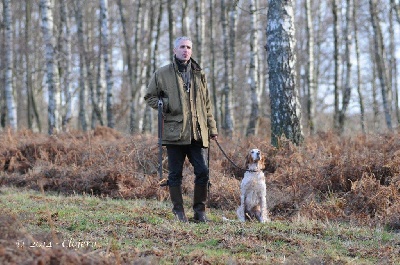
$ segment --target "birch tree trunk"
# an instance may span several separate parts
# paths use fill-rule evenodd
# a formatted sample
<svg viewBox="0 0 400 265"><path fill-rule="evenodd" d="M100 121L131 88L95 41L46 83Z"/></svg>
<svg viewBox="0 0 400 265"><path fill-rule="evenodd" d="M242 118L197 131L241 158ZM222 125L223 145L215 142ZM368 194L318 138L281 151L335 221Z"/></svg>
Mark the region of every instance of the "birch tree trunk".
<svg viewBox="0 0 400 265"><path fill-rule="evenodd" d="M45 46L46 68L47 81L48 91L48 132L50 135L60 130L60 115L59 111L60 89L59 78L58 73L56 68L55 55L55 41L53 33L53 26L54 28L53 19L53 13L52 15L53 7L51 0L40 0L40 6L42 18L42 29Z"/></svg>
<svg viewBox="0 0 400 265"><path fill-rule="evenodd" d="M376 0L369 0L370 6L371 21L373 29L374 34L375 58L377 66L377 70L379 78L381 89L383 105L385 117L387 128L391 131L393 130L391 118L390 101L388 97L388 90L391 86L388 80L386 68L384 58L385 52L382 33L380 26L379 18L377 12L377 4Z"/></svg>
<svg viewBox="0 0 400 265"><path fill-rule="evenodd" d="M17 114L15 101L13 93L13 72L12 74L13 66L13 47L12 30L11 7L11 0L3 0L4 15L5 37L5 96L6 100L7 112L8 124L13 131L17 130Z"/></svg>
<svg viewBox="0 0 400 265"><path fill-rule="evenodd" d="M31 14L32 10L31 1L29 0L25 2L25 42L27 46L24 51L25 63L25 79L27 95L27 108L28 128L32 130L41 132L41 122L36 103L36 101L32 83L31 56L32 51L31 49L32 45L31 34Z"/></svg>
<svg viewBox="0 0 400 265"><path fill-rule="evenodd" d="M140 92L139 75L140 71L139 62L140 59L139 54L141 47L140 43L141 41L140 31L142 27L142 1L140 0L137 3L137 11L135 15L135 40L133 46L133 52L134 56L133 69L132 76L133 74L133 85L131 91L130 114L130 132L133 134L139 131L138 112L137 103L136 105L137 98Z"/></svg>
<svg viewBox="0 0 400 265"><path fill-rule="evenodd" d="M189 24L189 15L188 13L189 9L189 5L188 1L190 0L183 0L182 3L182 15L181 19L182 29L182 36L188 36L190 27ZM197 4L197 1L196 2Z"/></svg>
<svg viewBox="0 0 400 265"><path fill-rule="evenodd" d="M110 62L109 45L109 41L108 18L108 0L100 0L101 32L101 40L102 38L101 44L103 53L104 65L106 73L107 93L106 101L107 119L107 124L109 128L114 128L113 102L113 94L112 67Z"/></svg>
<svg viewBox="0 0 400 265"><path fill-rule="evenodd" d="M153 110L147 103L144 111L143 120L142 133L150 133L152 132ZM155 8L156 3L149 3L150 5L150 12L148 18L149 22L147 23L149 24L148 29L148 43L152 43L153 37L152 37L155 24L155 19L156 15ZM151 76L154 71L152 67L152 52L154 45L147 45L146 50L147 57L146 62L146 68L145 81L150 80ZM146 82L143 82L144 86L145 86Z"/></svg>
<svg viewBox="0 0 400 265"><path fill-rule="evenodd" d="M173 0L168 0L167 4L168 18L168 27L169 37L169 41L170 59L172 60L173 51L174 47L174 39L178 36L175 36L175 26L174 13L172 7L173 4Z"/></svg>
<svg viewBox="0 0 400 265"><path fill-rule="evenodd" d="M337 1L339 0L332 0L332 11L334 27L334 32L333 30L334 38L334 128L336 132L339 132L340 125L339 122L340 110L339 103L339 96L341 88L340 82L341 78L340 70L340 66L339 43L339 33L340 31L338 13L338 6Z"/></svg>
<svg viewBox="0 0 400 265"><path fill-rule="evenodd" d="M389 67L390 71L389 71L391 83L391 90L394 97L393 108L396 116L397 124L400 124L400 114L399 103L398 88L397 90L398 84L397 70L396 47L395 37L394 22L394 14L395 8L390 8L389 15L389 26L390 52L389 50L390 58Z"/></svg>
<svg viewBox="0 0 400 265"><path fill-rule="evenodd" d="M147 46L142 48L141 42L150 43L151 39L149 36L150 28L149 30L150 22L150 9L145 7L153 2L144 2L143 7L144 11L141 16L141 29L140 34L138 39L139 43L138 46L141 53L136 62L136 66L138 75L138 80L137 84L138 90L135 96L135 100L134 102L138 110L136 114L137 124L137 132L140 132L143 125L144 112L146 108L144 102L143 96L146 92L147 83L146 81L151 79L146 77L147 70L150 66L151 62L151 45L145 45Z"/></svg>
<svg viewBox="0 0 400 265"><path fill-rule="evenodd" d="M395 12L396 16L397 19L400 24L400 2L396 4L395 0L391 0L391 5Z"/></svg>
<svg viewBox="0 0 400 265"><path fill-rule="evenodd" d="M256 0L249 0L250 22L250 52L249 77L248 82L250 86L251 96L251 110L248 127L247 126L246 136L252 135L256 135L258 131L259 120L260 116L260 112L259 108L261 92L262 91L259 86L258 77L258 40L257 21L257 17Z"/></svg>
<svg viewBox="0 0 400 265"><path fill-rule="evenodd" d="M132 55L131 57L132 51L131 46L130 39L127 32L126 21L124 13L124 8L122 4L122 0L118 0L117 2L121 19L122 30L124 39L126 58L125 62L127 67L129 84L129 91L130 89L132 95L134 95L135 86L136 78L132 64ZM136 123L136 118L135 120L134 115L136 115L135 107L134 107L132 102L131 102L130 125L132 134L134 132L133 128L135 128L134 124Z"/></svg>
<svg viewBox="0 0 400 265"><path fill-rule="evenodd" d="M228 126L228 135L232 135L235 128L235 120L233 112L233 94L235 90L236 79L235 70L235 65L237 64L236 59L236 43L237 21L237 12L239 0L233 0L229 5L228 10L229 18L229 33L228 37L229 43L229 72L228 77L229 87L229 91L227 91L227 97L228 101L226 107L228 107L226 115L229 115L227 120L229 121Z"/></svg>
<svg viewBox="0 0 400 265"><path fill-rule="evenodd" d="M314 101L316 89L315 75L314 64L315 64L314 59L314 33L312 19L312 4L311 0L305 0L305 6L307 25L306 29L307 35L307 51L308 55L307 68L307 120L310 134L315 134L315 120L314 122L315 114L315 105Z"/></svg>
<svg viewBox="0 0 400 265"><path fill-rule="evenodd" d="M221 103L222 109L221 113L222 115L223 126L222 127L225 132L227 136L232 136L234 127L233 123L232 106L232 91L230 85L230 77L229 48L229 44L227 28L228 28L228 22L226 18L226 7L225 0L221 0L221 15L222 33L223 43L224 65L224 74L223 81L224 85L222 99Z"/></svg>
<svg viewBox="0 0 400 265"><path fill-rule="evenodd" d="M82 1L76 0L74 4L75 15L77 27L78 42L79 52L79 112L78 116L79 122L81 127L83 131L87 131L88 127L87 123L86 102L86 95L85 74L85 68L86 58L85 59L86 51L84 41L83 30L82 7ZM101 124L102 122L101 115L96 107L97 106L96 102L92 100L92 103L94 107L94 112L96 112L100 118ZM89 85L93 85L91 77L89 75L90 71L88 74L88 81ZM88 66L86 69L90 69Z"/></svg>
<svg viewBox="0 0 400 265"><path fill-rule="evenodd" d="M93 97L100 112L104 114L104 102L105 104L104 96L106 89L105 71L104 62L103 56L104 52L102 44L103 37L100 33L99 39L99 43L97 51L92 52L97 52L97 56L92 60L96 61L97 66L92 70L96 72L95 90L93 92ZM98 120L95 112L92 112L91 124L91 128L94 129L96 128ZM99 21L100 31L101 33L101 23L102 25L101 19Z"/></svg>
<svg viewBox="0 0 400 265"><path fill-rule="evenodd" d="M352 40L350 32L351 16L351 0L346 0L346 24L344 28L345 44L345 49L346 69L344 89L342 96L342 107L339 113L339 132L343 134L344 128L344 124L345 122L347 109L350 101L351 93L351 85L352 61L350 52L352 48Z"/></svg>
<svg viewBox="0 0 400 265"><path fill-rule="evenodd" d="M356 22L357 14L357 9L355 4L357 0L353 0L353 20L354 32L355 48L356 52L357 72L357 89L359 102L360 110L360 120L362 132L364 134L366 133L365 124L365 116L364 103L362 91L361 86L361 76L360 55L360 51L358 33L358 26Z"/></svg>
<svg viewBox="0 0 400 265"><path fill-rule="evenodd" d="M218 109L218 103L217 96L218 94L216 84L215 75L216 77L215 70L215 59L216 61L214 39L215 35L214 30L214 0L209 0L209 10L210 14L209 16L209 20L210 40L209 38L210 46L210 52L211 56L210 69L211 78L210 83L210 89L212 92L212 97L214 109L214 118L216 122L218 130L220 130L220 115Z"/></svg>
<svg viewBox="0 0 400 265"><path fill-rule="evenodd" d="M70 26L68 6L66 1L60 1L60 24L59 47L60 55L59 66L59 70L62 87L63 94L64 98L64 111L62 119L62 127L64 131L68 130L68 125L72 117L72 93L70 84L71 68L71 41Z"/></svg>
<svg viewBox="0 0 400 265"><path fill-rule="evenodd" d="M284 136L295 144L299 144L303 141L303 137L301 125L301 112L298 97L298 91L296 87L296 78L295 65L296 59L294 50L295 44L295 35L293 5L293 1L279 0L269 0L269 7L267 15L268 22L266 31L267 35L267 43L266 48L268 53L269 79L271 110L271 142L273 146L279 147L279 140L282 135Z"/></svg>
<svg viewBox="0 0 400 265"><path fill-rule="evenodd" d="M201 66L203 65L203 61L204 47L203 42L205 39L205 28L204 7L204 0L196 0L195 3L195 18L196 22L195 24L196 32L195 37L196 35L196 59L200 65Z"/></svg>
<svg viewBox="0 0 400 265"><path fill-rule="evenodd" d="M376 58L374 54L376 48L373 40L370 40L369 46L372 62L371 66L372 70L372 85L371 83L372 88L373 114L373 126L374 132L376 132L380 126L379 123L379 105L377 97L378 92L377 91L377 87L376 83L377 77L377 67Z"/></svg>

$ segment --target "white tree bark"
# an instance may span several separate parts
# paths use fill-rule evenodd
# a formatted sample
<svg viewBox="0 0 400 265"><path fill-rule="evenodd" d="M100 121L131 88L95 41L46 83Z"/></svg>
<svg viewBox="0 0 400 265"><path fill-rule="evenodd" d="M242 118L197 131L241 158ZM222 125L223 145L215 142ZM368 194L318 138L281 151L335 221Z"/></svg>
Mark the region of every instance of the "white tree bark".
<svg viewBox="0 0 400 265"><path fill-rule="evenodd" d="M352 13L351 10L352 5L350 0L346 0L346 24L344 28L345 46L345 52L346 68L344 86L342 98L342 105L341 109L339 113L339 129L342 134L344 130L344 125L346 118L346 114L348 106L350 102L351 92L352 66L351 54L352 46L352 34L350 34L350 26L352 22L351 17L350 19Z"/></svg>
<svg viewBox="0 0 400 265"><path fill-rule="evenodd" d="M258 64L258 38L257 21L257 17L256 0L249 0L250 22L250 54L249 77L248 82L250 87L251 95L251 110L249 122L247 129L246 135L256 135L258 130L259 121L260 115L260 97L262 91L259 86L258 73L259 69Z"/></svg>
<svg viewBox="0 0 400 265"><path fill-rule="evenodd" d="M106 79L107 89L106 88L107 94L106 99L107 121L107 126L113 129L114 125L113 104L113 87L112 72L112 68L110 59L109 46L109 41L108 18L108 0L100 0L100 10L101 32L101 43L103 55L104 65L106 76L105 74Z"/></svg>
<svg viewBox="0 0 400 265"><path fill-rule="evenodd" d="M314 102L316 91L315 73L314 64L315 64L314 57L314 32L312 20L312 4L311 0L305 0L305 5L307 25L306 30L307 28L307 51L308 55L307 68L307 87L308 91L307 96L307 114L308 120L307 118L308 125L310 132L310 134L314 134L315 130L315 102Z"/></svg>
<svg viewBox="0 0 400 265"><path fill-rule="evenodd" d="M224 79L223 97L221 102L222 108L221 106L221 110L223 124L222 128L228 136L232 136L234 128L232 111L233 107L232 100L232 88L230 82L231 79L230 74L231 74L230 69L231 64L229 62L230 57L229 50L228 21L226 17L226 4L225 0L221 0L221 13L222 33L223 43L224 65L224 74L223 81Z"/></svg>
<svg viewBox="0 0 400 265"><path fill-rule="evenodd" d="M42 29L45 47L46 69L47 80L48 94L48 133L52 134L60 130L60 126L61 126L59 109L60 95L60 89L59 78L56 66L55 53L55 39L53 33L53 8L52 1L48 0L40 0L40 4L42 24Z"/></svg>
<svg viewBox="0 0 400 265"><path fill-rule="evenodd" d="M266 48L268 53L269 81L271 109L271 144L277 147L279 146L279 140L282 135L291 141L296 144L300 144L303 139L301 124L301 111L298 96L298 90L296 86L296 71L295 73L296 58L294 49L295 45L295 35L293 5L292 1L280 0L269 0L269 7L267 17L268 21L267 28L267 43Z"/></svg>
<svg viewBox="0 0 400 265"><path fill-rule="evenodd" d="M13 66L13 48L11 11L11 0L3 0L4 15L5 37L5 92L6 104L7 112L8 124L12 130L17 130L17 114L15 101L13 93L13 74L12 70Z"/></svg>
<svg viewBox="0 0 400 265"><path fill-rule="evenodd" d="M143 10L142 6L143 4L141 0L137 0L137 11L135 15L135 30L134 34L135 40L133 44L133 53L134 57L133 68L133 81L134 83L131 90L130 113L130 132L135 133L139 132L139 118L138 111L139 109L137 105L138 98L140 94L140 83L139 81L141 73L140 60L141 57L139 55L141 47L141 41L142 19L142 10Z"/></svg>

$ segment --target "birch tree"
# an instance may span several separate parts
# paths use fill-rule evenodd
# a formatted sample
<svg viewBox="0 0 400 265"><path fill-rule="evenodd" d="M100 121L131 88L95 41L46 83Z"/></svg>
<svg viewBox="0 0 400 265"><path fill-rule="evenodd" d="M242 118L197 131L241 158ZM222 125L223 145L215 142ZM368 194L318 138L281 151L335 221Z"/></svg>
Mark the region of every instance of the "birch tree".
<svg viewBox="0 0 400 265"><path fill-rule="evenodd" d="M177 36L174 35L176 34L175 25L174 14L172 6L173 6L173 0L168 0L167 3L168 20L168 24L169 42L169 48L170 56L174 55L173 54L174 44L174 40ZM170 57L171 59L173 58L171 57Z"/></svg>
<svg viewBox="0 0 400 265"><path fill-rule="evenodd" d="M140 36L142 25L142 4L143 4L141 0L137 1L137 10L135 14L135 29L134 36L135 40L133 46L134 61L133 64L133 85L131 88L130 116L130 129L131 133L135 133L139 131L138 113L138 109L137 102L140 91L140 86L139 81L140 71L141 67L139 67L139 62L140 58L139 54L141 47L140 43L141 41L141 34Z"/></svg>
<svg viewBox="0 0 400 265"><path fill-rule="evenodd" d="M395 0L391 0L391 8L393 8L395 12L396 16L397 19L400 24L400 2L398 3L395 2Z"/></svg>
<svg viewBox="0 0 400 265"><path fill-rule="evenodd" d="M215 35L214 30L214 0L209 0L209 11L210 13L209 18L210 40L209 38L210 46L210 52L211 56L210 69L211 76L214 77L215 75L215 60L216 60L214 40ZM216 121L217 126L220 131L220 117L218 109L217 91L216 82L215 78L211 78L210 83L210 89L212 92L212 97L214 108L214 118Z"/></svg>
<svg viewBox="0 0 400 265"><path fill-rule="evenodd" d="M63 101L64 112L62 118L62 126L63 130L67 130L67 127L72 117L72 94L70 82L71 70L71 41L69 11L66 1L60 1L60 22L59 49L60 53L59 66L60 79L62 80L62 87L64 102Z"/></svg>
<svg viewBox="0 0 400 265"><path fill-rule="evenodd" d="M301 125L301 114L298 97L298 91L296 87L296 79L295 64L296 60L294 48L295 46L295 35L293 5L293 1L279 0L269 0L269 7L267 15L267 43L266 48L268 53L269 79L271 110L271 142L273 146L278 147L280 137L284 136L295 144L299 144L303 141L303 137Z"/></svg>
<svg viewBox="0 0 400 265"><path fill-rule="evenodd" d="M17 130L17 114L15 101L13 93L13 65L12 67L13 59L13 47L12 30L11 7L11 0L3 0L4 15L5 37L5 96L6 100L7 112L8 124L12 130Z"/></svg>
<svg viewBox="0 0 400 265"><path fill-rule="evenodd" d="M152 132L153 109L149 106L146 104L144 112L143 119L142 133L148 133ZM155 26L156 10L155 12L155 3L149 3L150 5L150 10L148 18L148 37L149 43L152 43L153 37L152 38L153 32L153 30ZM150 80L151 76L155 69L153 69L152 64L153 57L152 56L152 52L154 45L147 45L146 50L147 59L146 62L146 69L145 80ZM145 82L143 82L144 86L145 88Z"/></svg>
<svg viewBox="0 0 400 265"><path fill-rule="evenodd" d="M373 26L375 53L374 51L377 68L377 73L379 77L379 81L380 83L385 119L387 127L390 131L394 128L392 126L391 115L391 110L390 106L391 102L388 96L388 91L391 87L387 76L387 72L384 58L385 54L385 51L383 39L380 23L380 20L377 11L377 0L369 0L372 28Z"/></svg>
<svg viewBox="0 0 400 265"><path fill-rule="evenodd" d="M60 115L59 111L60 91L59 76L56 68L55 51L55 41L53 33L54 24L53 23L53 9L52 1L48 0L40 0L40 4L42 24L42 29L45 46L46 70L48 94L48 133L51 134L55 133L56 131L60 131Z"/></svg>
<svg viewBox="0 0 400 265"><path fill-rule="evenodd" d="M334 124L334 128L338 133L340 127L339 123L340 101L339 96L340 98L341 83L340 85L341 77L340 67L340 63L339 44L340 46L339 34L340 30L338 14L338 7L337 0L332 0L332 4L333 26L334 49Z"/></svg>
<svg viewBox="0 0 400 265"><path fill-rule="evenodd" d="M189 0L183 0L182 3L182 14L181 18L182 30L182 36L188 36L190 27L189 22Z"/></svg>
<svg viewBox="0 0 400 265"><path fill-rule="evenodd" d="M93 84L88 60L85 58L86 52L84 41L83 29L82 8L82 1L78 0L75 0L74 3L75 16L77 25L77 32L79 52L79 115L78 119L82 130L87 131L88 127L87 123L86 102L86 96L85 73L86 68L87 69L88 83L91 90L93 93ZM92 100L93 109L102 124L101 114L97 106L96 101ZM85 64L87 67L85 68Z"/></svg>
<svg viewBox="0 0 400 265"><path fill-rule="evenodd" d="M118 0L117 2L119 10L121 21L123 37L125 46L125 50L126 58L124 61L126 64L128 73L129 89L131 91L132 99L130 108L131 110L130 116L131 130L129 130L133 133L134 132L133 128L135 128L136 119L135 118L136 112L135 107L133 103L134 93L135 89L136 75L134 71L132 57L132 51L130 37L128 36L125 16L124 11L125 10L122 4L122 0ZM136 47L134 51L135 52L137 52ZM140 5L140 0L139 3Z"/></svg>
<svg viewBox="0 0 400 265"><path fill-rule="evenodd" d="M113 102L113 89L112 72L112 68L110 60L109 45L109 41L108 18L108 0L100 0L100 9L101 31L101 43L103 55L105 71L106 71L107 97L106 95L107 122L109 128L114 128Z"/></svg>
<svg viewBox="0 0 400 265"><path fill-rule="evenodd" d="M195 3L195 21L196 21L195 25L196 31L195 29L196 35L195 33L196 39L196 59L201 66L203 65L204 46L205 34L205 30L204 5L204 1L206 0L196 0Z"/></svg>
<svg viewBox="0 0 400 265"><path fill-rule="evenodd" d="M342 96L342 105L341 109L339 113L339 130L342 134L344 130L344 124L345 122L347 109L350 102L351 93L352 63L351 54L352 44L352 40L350 32L351 20L351 0L346 0L346 24L344 28L345 46L345 52L346 68L344 88Z"/></svg>
<svg viewBox="0 0 400 265"><path fill-rule="evenodd" d="M258 75L258 41L257 18L257 6L255 0L249 0L250 22L250 52L249 77L248 82L250 87L251 95L251 111L250 115L249 122L246 133L247 136L252 135L256 135L258 129L260 114L259 106L261 93L262 91L259 86Z"/></svg>
<svg viewBox="0 0 400 265"><path fill-rule="evenodd" d="M223 123L222 127L225 132L227 136L232 136L234 128L233 119L232 108L232 90L230 82L230 65L229 61L230 57L229 48L228 22L226 15L226 9L227 11L225 0L221 0L221 13L222 35L223 40L224 68L224 72L223 81L224 85L223 89L221 105L221 115L222 115L221 119Z"/></svg>
<svg viewBox="0 0 400 265"><path fill-rule="evenodd" d="M314 134L315 130L315 102L314 102L316 91L315 73L314 64L315 64L314 59L314 33L312 19L312 0L305 0L306 21L307 43L307 53L308 57L306 73L307 75L307 121L310 133L310 134Z"/></svg>
<svg viewBox="0 0 400 265"><path fill-rule="evenodd" d="M389 36L390 41L389 50L390 59L389 64L389 71L391 83L392 87L391 88L394 99L393 106L394 112L396 116L397 120L397 124L400 124L400 116L399 101L398 88L397 90L398 84L397 70L396 49L395 33L394 24L394 13L395 9L392 7L389 11Z"/></svg>
<svg viewBox="0 0 400 265"><path fill-rule="evenodd" d="M33 50L32 45L33 42L31 36L32 36L31 21L31 16L32 10L31 1L25 1L25 42L27 46L24 50L25 68L25 79L27 95L27 108L28 128L33 130L36 129L40 132L42 131L41 126L41 121L35 97L35 94L33 90L33 84L32 71L31 58Z"/></svg>
<svg viewBox="0 0 400 265"><path fill-rule="evenodd" d="M360 121L361 125L362 133L366 133L365 124L365 116L364 101L361 86L361 72L360 57L359 36L358 31L358 26L356 22L357 14L357 9L355 4L356 0L353 0L353 19L354 33L355 49L356 53L357 71L357 90L359 103L360 111Z"/></svg>

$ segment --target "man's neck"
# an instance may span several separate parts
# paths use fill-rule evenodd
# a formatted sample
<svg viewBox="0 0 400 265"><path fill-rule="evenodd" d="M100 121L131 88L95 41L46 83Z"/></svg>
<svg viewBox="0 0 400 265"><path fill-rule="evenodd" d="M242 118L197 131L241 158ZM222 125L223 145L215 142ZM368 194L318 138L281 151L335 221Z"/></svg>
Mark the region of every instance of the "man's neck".
<svg viewBox="0 0 400 265"><path fill-rule="evenodd" d="M184 72L188 71L187 70L187 68L189 64L190 60L186 61L181 60L177 58L176 59L178 66L179 71Z"/></svg>

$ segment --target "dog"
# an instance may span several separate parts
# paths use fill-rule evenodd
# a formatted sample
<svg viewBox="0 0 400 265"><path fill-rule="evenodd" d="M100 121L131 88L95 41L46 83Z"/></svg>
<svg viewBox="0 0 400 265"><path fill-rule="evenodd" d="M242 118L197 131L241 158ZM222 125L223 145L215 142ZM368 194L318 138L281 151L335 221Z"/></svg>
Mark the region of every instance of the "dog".
<svg viewBox="0 0 400 265"><path fill-rule="evenodd" d="M264 223L270 221L267 210L266 195L266 189L265 176L262 170L265 168L264 162L266 160L259 149L251 149L246 158L246 171L242 180L240 189L241 193L241 203L237 211L237 215L240 221L245 222L247 218L247 220L251 220L255 217L259 222Z"/></svg>

